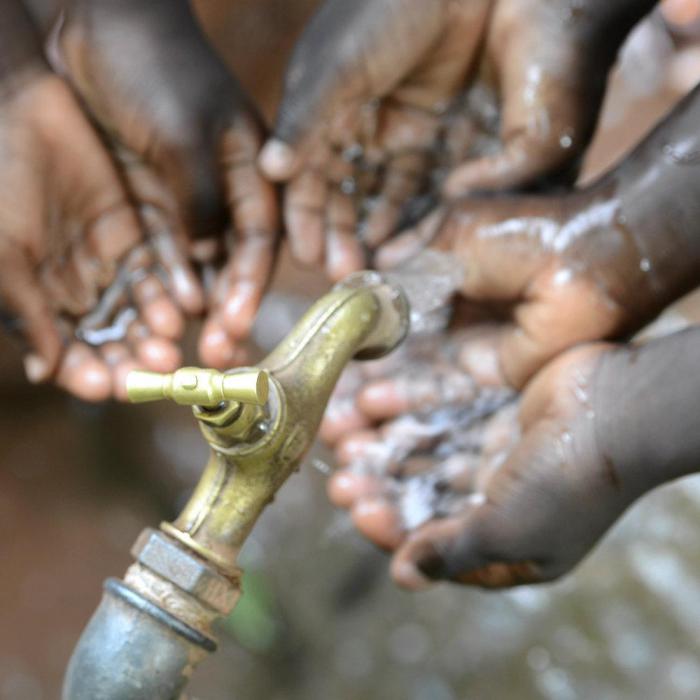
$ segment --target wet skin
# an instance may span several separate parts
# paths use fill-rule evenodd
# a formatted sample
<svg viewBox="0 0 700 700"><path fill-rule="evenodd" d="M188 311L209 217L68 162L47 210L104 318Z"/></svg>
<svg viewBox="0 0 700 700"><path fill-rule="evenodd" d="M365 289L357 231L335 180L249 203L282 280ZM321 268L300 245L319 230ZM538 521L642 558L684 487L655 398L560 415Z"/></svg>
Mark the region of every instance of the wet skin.
<svg viewBox="0 0 700 700"><path fill-rule="evenodd" d="M242 359L236 343L247 335L271 273L277 237L277 203L273 186L261 177L256 161L264 132L256 111L203 35L186 0L156 0L145 4L139 0L70 0L64 3L64 20L54 44L56 61L105 135L118 162L149 239L169 273L175 297L183 309L194 314L206 306L209 314L198 345L204 364L228 368ZM189 263L226 260L206 298Z"/></svg>
<svg viewBox="0 0 700 700"><path fill-rule="evenodd" d="M396 580L409 588L423 585L428 575L491 587L553 578L572 568L633 500L658 484L696 470L700 448L692 422L698 414L694 359L700 332L691 331L638 348L593 345L574 349L541 369L551 358L579 343L632 333L700 280L700 237L696 226L700 215L700 144L696 126L700 117L700 89L688 96L616 170L584 191L553 197L518 196L464 200L383 249L383 263L396 263L429 242L456 255L465 265L464 297L483 307L510 306L510 321L478 329L457 354L458 366L481 384L525 385L518 426L511 425L511 434L522 434L506 458L485 438L481 463L465 462L465 477L454 480L467 485L464 515L430 524L413 534L402 531L395 505L384 494L388 484L342 471L329 485L333 501L352 510L357 527L379 544L395 551L393 570ZM337 445L338 460L345 464L384 438L389 420L416 409L409 390L416 372L402 379L391 376L369 383L365 377L352 388L355 398L327 418L322 434ZM468 501L478 483L482 497ZM441 405L440 394L433 395L433 405ZM495 442L504 440L499 428Z"/></svg>
<svg viewBox="0 0 700 700"><path fill-rule="evenodd" d="M3 3L0 26L0 152L2 156L0 194L0 300L26 341L25 367L29 380L36 382L51 378L69 391L87 400L100 400L122 393L124 373L136 365L159 369L179 364L179 351L172 341L182 332L182 318L157 277L149 273L151 259L134 212L109 157L67 85L47 68L30 18L18 2ZM74 338L75 322L95 305L103 290L111 283L130 251L141 258L129 260L143 269L138 287L131 290L139 310L138 334L128 341L108 344L98 353Z"/></svg>
<svg viewBox="0 0 700 700"><path fill-rule="evenodd" d="M584 190L553 196L517 195L464 199L431 215L415 229L387 244L378 254L380 265L391 266L409 258L426 244L451 252L464 262L463 298L482 305L496 304L508 311L507 319L491 330L491 340L484 349L502 380L518 389L551 358L579 342L624 337L654 318L667 305L696 286L700 277L700 236L697 229L700 205L700 137L696 128L700 117L700 90L696 89L611 173Z"/></svg>
<svg viewBox="0 0 700 700"><path fill-rule="evenodd" d="M288 182L283 213L295 257L308 264L325 263L328 274L335 280L364 264L363 243L373 248L397 229L405 203L418 192L429 187L433 153L444 145L443 120L447 106L463 91L478 87L494 93L499 116L498 151L458 166L444 185L450 196L478 190L531 186L547 178L571 177L595 125L609 69L626 34L655 3L649 0L627 0L613 4L603 0L555 3L544 0L444 0L437 2L394 0L327 0L306 30L293 54L273 139L265 147L260 161L269 178ZM468 124L461 140L447 146L462 152L470 139Z"/></svg>
<svg viewBox="0 0 700 700"><path fill-rule="evenodd" d="M331 499L339 506L351 509L356 526L369 538L392 553L392 576L399 585L416 590L438 579L493 588L554 580L575 567L630 505L647 492L674 479L696 472L700 450L698 411L700 384L696 369L700 330L694 329L653 341L642 347L598 345L582 346L561 356L537 375L524 392L515 424L512 415L497 414L485 428L481 457L451 461L449 478L442 486L451 490L456 503L448 517L436 518L414 529L405 528L394 495L397 483L410 477L431 475L445 464L424 458L377 477L346 470L335 474L328 486ZM347 464L363 450L371 453L372 439L357 439L350 450L347 441L338 448L339 459ZM363 400L369 409L367 387ZM379 409L379 390L373 399ZM383 393L390 391L385 380Z"/></svg>

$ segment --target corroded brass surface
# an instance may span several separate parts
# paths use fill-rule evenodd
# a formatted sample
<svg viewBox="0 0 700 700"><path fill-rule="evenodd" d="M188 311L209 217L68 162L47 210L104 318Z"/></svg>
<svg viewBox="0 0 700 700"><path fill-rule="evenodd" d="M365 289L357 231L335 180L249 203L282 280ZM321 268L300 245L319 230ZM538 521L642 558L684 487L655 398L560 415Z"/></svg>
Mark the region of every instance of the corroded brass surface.
<svg viewBox="0 0 700 700"><path fill-rule="evenodd" d="M259 366L269 377L269 396L264 406L245 405L240 412L227 402L212 410L194 409L203 433L212 448L211 456L200 481L187 505L175 522L161 525L163 530L225 572L235 572L238 553L259 515L291 473L296 469L314 440L328 400L343 369L352 358L376 358L388 353L403 340L408 328L408 308L404 295L398 288L386 283L377 273L360 273L337 287L313 306L288 336ZM236 370L228 376L253 376L254 370Z"/></svg>

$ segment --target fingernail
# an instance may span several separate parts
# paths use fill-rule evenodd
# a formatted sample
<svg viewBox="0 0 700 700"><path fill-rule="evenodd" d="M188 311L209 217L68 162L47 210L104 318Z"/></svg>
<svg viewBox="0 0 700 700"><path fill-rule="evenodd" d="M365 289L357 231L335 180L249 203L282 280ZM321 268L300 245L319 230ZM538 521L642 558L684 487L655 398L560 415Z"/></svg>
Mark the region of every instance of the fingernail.
<svg viewBox="0 0 700 700"><path fill-rule="evenodd" d="M204 296L201 288L191 274L182 267L179 267L172 272L171 278L173 289L179 303L183 310L190 314L197 314L201 312L204 306Z"/></svg>
<svg viewBox="0 0 700 700"><path fill-rule="evenodd" d="M262 169L270 178L282 180L289 178L293 173L296 158L294 150L287 144L277 139L273 139L268 142L261 151L260 158L260 165Z"/></svg>
<svg viewBox="0 0 700 700"><path fill-rule="evenodd" d="M24 358L24 365L26 376L31 383L36 384L46 380L48 378L49 372L48 363L42 358L35 354L30 354Z"/></svg>

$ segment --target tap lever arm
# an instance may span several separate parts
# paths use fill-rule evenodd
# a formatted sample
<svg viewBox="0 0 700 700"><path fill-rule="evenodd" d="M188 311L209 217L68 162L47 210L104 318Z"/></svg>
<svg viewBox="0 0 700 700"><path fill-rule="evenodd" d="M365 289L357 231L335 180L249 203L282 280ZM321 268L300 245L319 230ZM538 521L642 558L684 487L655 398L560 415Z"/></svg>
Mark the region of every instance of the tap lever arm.
<svg viewBox="0 0 700 700"><path fill-rule="evenodd" d="M184 367L171 374L142 371L131 371L127 378L127 391L130 402L139 403L170 399L181 405L215 408L224 402L235 402L256 405L264 405L268 398L269 385L267 371L255 368L237 371L231 374L218 372L214 370L191 367Z"/></svg>

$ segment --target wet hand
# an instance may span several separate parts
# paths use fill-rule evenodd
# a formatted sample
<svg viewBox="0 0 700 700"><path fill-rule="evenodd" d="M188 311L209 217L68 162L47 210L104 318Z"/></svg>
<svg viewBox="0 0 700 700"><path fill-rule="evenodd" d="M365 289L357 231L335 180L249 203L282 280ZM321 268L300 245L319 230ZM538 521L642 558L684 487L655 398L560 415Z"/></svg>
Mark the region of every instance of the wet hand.
<svg viewBox="0 0 700 700"><path fill-rule="evenodd" d="M329 276L336 280L365 265L362 244L356 235L359 219L358 205L373 200L362 222L362 241L374 246L395 229L406 201L420 190L429 170L430 155L436 145L443 113L459 91L476 58L477 50L488 16L491 0L459 0L455 2L425 2L418 0L360 0L350 3L340 0L325 1L298 43L287 71L285 89L273 140L268 142L260 158L263 169L272 180L288 181L283 212L293 255L306 265L324 264Z"/></svg>
<svg viewBox="0 0 700 700"><path fill-rule="evenodd" d="M220 367L235 365L238 351L236 342L247 335L271 272L277 233L277 208L274 190L258 172L256 158L264 135L259 118L238 84L206 41L185 0L142 3L130 0L113 3L94 0L68 2L56 45L59 64L107 137L120 164L150 240L162 263L168 270L175 298L186 312L199 312L205 302L200 285L190 267L190 260L208 263L227 254L228 260L211 287L208 303L210 310L200 341L200 353L205 364Z"/></svg>
<svg viewBox="0 0 700 700"><path fill-rule="evenodd" d="M490 121L496 146L488 154L465 161L452 173L444 186L450 197L469 191L533 185L545 178L575 177L575 166L594 129L609 68L627 32L654 3L628 0L612 9L598 0L575 4L528 0L432 2L386 0L349 3L333 0L326 2L303 36L292 59L273 140L269 141L260 159L265 171L272 179L289 181L283 210L293 252L302 263L325 264L330 277L337 279L364 264L363 242L372 249L395 231L412 196L432 190L436 151L447 148L447 159L457 163L469 156L477 136L476 119L465 112L459 120L445 113L448 106L463 90L477 92L477 103L490 93L495 112Z"/></svg>
<svg viewBox="0 0 700 700"><path fill-rule="evenodd" d="M179 363L179 353L173 342L182 333L182 317L154 274L143 273L133 291L133 343L112 342L97 350L74 335L80 319L94 311L103 293L114 281L123 266L148 261L139 223L108 155L66 84L43 68L27 74L0 98L0 151L3 155L0 171L0 300L24 337L28 348L24 363L28 377L33 383L50 379L82 399L97 401L113 395L123 397L125 372L138 365L164 372Z"/></svg>
<svg viewBox="0 0 700 700"><path fill-rule="evenodd" d="M493 324L481 342L474 358L466 361L490 364L492 375L502 383L519 388L554 356L578 343L618 337L641 327L660 310L657 301L653 266L624 221L623 207L608 181L589 190L560 196L509 196L469 198L434 212L415 228L385 245L377 254L380 267L394 267L427 245L452 254L463 264L464 274L461 295L464 300L493 311L501 320Z"/></svg>
<svg viewBox="0 0 700 700"><path fill-rule="evenodd" d="M456 445L455 438L416 445L406 454L387 459L387 437L396 432L401 421L394 419L382 427L380 436L361 432L339 444L337 454L342 464L356 466L336 473L329 484L330 497L338 505L351 510L356 527L376 544L392 553L391 575L398 584L409 589L421 589L438 579L493 588L552 580L571 570L589 551L640 492L633 483L629 484L601 448L597 439L595 381L603 355L614 352L605 346L589 346L567 353L545 369L527 388L518 405L508 404L486 420L468 444ZM399 381L389 378L365 387L360 398L366 409L387 411L387 396L403 394Z"/></svg>

